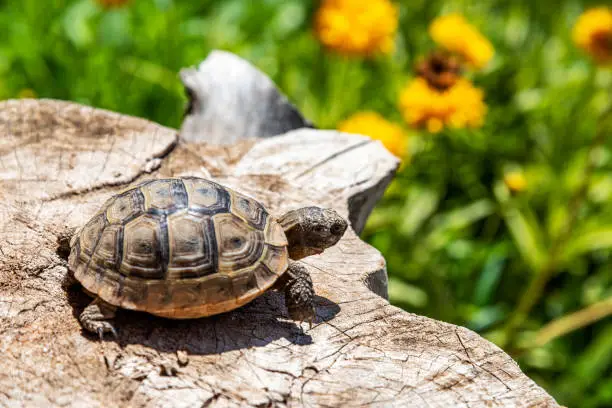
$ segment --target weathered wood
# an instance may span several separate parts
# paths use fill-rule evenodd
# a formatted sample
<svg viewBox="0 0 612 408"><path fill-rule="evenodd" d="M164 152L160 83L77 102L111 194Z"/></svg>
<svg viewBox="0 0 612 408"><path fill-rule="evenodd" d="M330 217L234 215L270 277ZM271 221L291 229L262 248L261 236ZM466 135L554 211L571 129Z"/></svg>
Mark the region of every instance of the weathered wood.
<svg viewBox="0 0 612 408"><path fill-rule="evenodd" d="M175 132L146 121L62 102L46 101L12 101L0 103L0 356L0 406L128 406L132 407L345 406L460 407L464 406L557 407L555 401L521 372L517 364L500 349L467 329L404 312L370 291L364 283L369 275L384 274L385 262L378 252L349 231L337 246L320 255L306 258L317 292L317 319L312 328L287 320L281 294L269 292L240 310L209 318L189 321L173 321L133 312L121 311L117 321L119 340L101 341L82 332L76 318L89 300L78 288L62 289L66 263L57 255L57 237L67 228L82 225L108 197L129 183L145 177L162 177L186 174L211 176L263 201L274 214L310 203L331 206L351 218L349 200L365 191L382 188L398 163L380 144L364 137L325 132L315 136L304 130L271 139L245 142L226 147L177 143Z"/></svg>
<svg viewBox="0 0 612 408"><path fill-rule="evenodd" d="M197 69L183 69L180 74L190 100L185 119L181 129L181 135L184 140L224 144L231 144L245 137L265 137L277 135L301 127L312 127L309 123L276 87L274 83L264 74L246 61L233 54L222 51L212 51Z"/></svg>

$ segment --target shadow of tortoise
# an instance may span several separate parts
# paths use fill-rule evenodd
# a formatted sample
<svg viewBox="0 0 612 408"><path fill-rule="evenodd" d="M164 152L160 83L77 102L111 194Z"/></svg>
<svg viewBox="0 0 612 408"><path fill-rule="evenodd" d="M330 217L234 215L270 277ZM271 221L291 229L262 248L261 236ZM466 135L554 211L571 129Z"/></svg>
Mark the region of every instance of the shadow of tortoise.
<svg viewBox="0 0 612 408"><path fill-rule="evenodd" d="M155 316L148 313L119 309L114 323L118 333L117 339L106 337L102 340L116 342L122 347L134 344L149 347L161 352L174 352L182 350L194 355L202 355L217 354L229 351L264 346L280 339L285 339L295 345L312 345L312 338L308 333L308 323L298 323L289 319L284 302L284 294L269 290L245 306L226 313L198 319L175 320ZM79 283L65 286L69 301L73 310L73 315L76 319L91 300L91 297L84 293ZM330 320L341 310L338 304L324 297L315 296L316 318L313 325ZM94 335L83 330L83 335L92 339L98 338Z"/></svg>

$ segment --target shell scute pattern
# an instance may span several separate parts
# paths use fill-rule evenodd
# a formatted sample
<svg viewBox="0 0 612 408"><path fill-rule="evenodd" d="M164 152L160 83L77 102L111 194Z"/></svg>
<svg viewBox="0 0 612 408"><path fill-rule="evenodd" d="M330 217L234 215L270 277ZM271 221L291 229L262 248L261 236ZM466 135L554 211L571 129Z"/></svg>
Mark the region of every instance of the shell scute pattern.
<svg viewBox="0 0 612 408"><path fill-rule="evenodd" d="M189 207L196 212L210 215L221 212L229 212L230 208L230 196L228 190L215 183L205 180L192 178L188 178L183 180L189 199Z"/></svg>
<svg viewBox="0 0 612 408"><path fill-rule="evenodd" d="M254 294L260 291L254 274L252 270L247 270L232 276L232 290L235 297L241 296L244 294Z"/></svg>
<svg viewBox="0 0 612 408"><path fill-rule="evenodd" d="M216 274L211 276L200 284L200 295L204 302L212 304L222 302L225 300L229 300L233 299L232 284L232 280L229 276L222 274Z"/></svg>
<svg viewBox="0 0 612 408"><path fill-rule="evenodd" d="M286 247L288 244L287 238L280 224L275 222L273 223L269 223L265 231L265 238L267 243L274 246L282 247Z"/></svg>
<svg viewBox="0 0 612 408"><path fill-rule="evenodd" d="M201 288L199 284L195 285L192 284L188 281L184 281L178 280L172 282L169 286L168 291L171 295L172 301L174 307L179 308L188 307L198 302L200 297Z"/></svg>
<svg viewBox="0 0 612 408"><path fill-rule="evenodd" d="M220 272L230 273L253 265L259 260L263 252L264 244L264 240L263 231L252 229L239 218L233 214L229 213L225 214L218 214L213 217L215 225L215 230L220 249L218 268Z"/></svg>
<svg viewBox="0 0 612 408"><path fill-rule="evenodd" d="M169 254L168 279L175 279L194 278L215 273L217 262L216 240L213 227L212 217L190 213L186 209L168 216L169 244Z"/></svg>
<svg viewBox="0 0 612 408"><path fill-rule="evenodd" d="M148 183L139 188L144 196L145 208L148 212L157 213L168 213L181 208L185 208L188 202L187 193L184 185L181 180L170 179L152 183Z"/></svg>
<svg viewBox="0 0 612 408"><path fill-rule="evenodd" d="M269 270L276 274L279 274L287 268L289 263L289 258L285 251L285 247L269 246L264 257L263 256L262 262Z"/></svg>
<svg viewBox="0 0 612 408"><path fill-rule="evenodd" d="M123 250L123 260L120 267L120 272L127 276L133 275L150 279L163 279L163 266L161 262L162 231L159 220L150 214L147 214L136 218L125 225L124 229Z"/></svg>
<svg viewBox="0 0 612 408"><path fill-rule="evenodd" d="M106 206L105 214L107 219L110 224L125 224L140 214L144 211L144 198L142 193L139 189L134 189L118 196Z"/></svg>
<svg viewBox="0 0 612 408"><path fill-rule="evenodd" d="M260 263L256 268L253 274L254 274L256 280L256 284L259 289L263 290L265 288L269 281L273 281L277 279L278 275L263 263ZM288 263L288 257L287 260Z"/></svg>
<svg viewBox="0 0 612 408"><path fill-rule="evenodd" d="M232 201L232 209L234 213L257 229L261 230L265 227L266 219L266 212L262 205L258 202L234 191L231 197Z"/></svg>
<svg viewBox="0 0 612 408"><path fill-rule="evenodd" d="M101 232L99 240L97 244L93 259L96 264L104 266L106 268L115 268L119 260L119 236L121 233L121 227L117 225L109 225Z"/></svg>
<svg viewBox="0 0 612 408"><path fill-rule="evenodd" d="M85 261L89 261L89 257L91 257L96 247L102 231L105 225L105 220L103 215L98 215L88 222L83 229L80 236L80 242L81 254L87 256Z"/></svg>
<svg viewBox="0 0 612 408"><path fill-rule="evenodd" d="M72 248L69 260L70 269L86 289L112 304L130 309L141 310L170 318L193 318L224 312L245 304L269 288L288 266L287 240L280 225L270 217L264 207L256 201L211 181L195 178L148 180L124 190L107 201L102 208L81 230L71 244Z"/></svg>
<svg viewBox="0 0 612 408"><path fill-rule="evenodd" d="M146 310L146 305L148 297L148 285L141 280L130 280L130 284L124 283L121 293L122 297L118 298L116 303L112 303L127 309L138 310Z"/></svg>
<svg viewBox="0 0 612 408"><path fill-rule="evenodd" d="M124 286L125 276L118 274L110 274L104 273L100 270L97 277L99 286L98 295L104 299L109 298L121 298Z"/></svg>

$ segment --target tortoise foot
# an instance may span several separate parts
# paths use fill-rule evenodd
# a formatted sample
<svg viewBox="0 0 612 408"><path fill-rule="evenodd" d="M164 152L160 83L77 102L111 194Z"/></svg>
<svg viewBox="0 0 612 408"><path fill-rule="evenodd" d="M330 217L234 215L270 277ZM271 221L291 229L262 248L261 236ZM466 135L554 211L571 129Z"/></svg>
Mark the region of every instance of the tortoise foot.
<svg viewBox="0 0 612 408"><path fill-rule="evenodd" d="M84 309L79 318L81 324L85 330L98 335L102 340L105 333L110 333L115 338L117 338L117 334L112 321L115 316L116 307L113 306L105 302L99 298L97 298Z"/></svg>
<svg viewBox="0 0 612 408"><path fill-rule="evenodd" d="M305 266L297 262L291 262L287 272L283 275L284 279L284 286L285 302L291 319L302 322L305 321L311 324L316 317L314 303L314 298L315 294L311 278Z"/></svg>

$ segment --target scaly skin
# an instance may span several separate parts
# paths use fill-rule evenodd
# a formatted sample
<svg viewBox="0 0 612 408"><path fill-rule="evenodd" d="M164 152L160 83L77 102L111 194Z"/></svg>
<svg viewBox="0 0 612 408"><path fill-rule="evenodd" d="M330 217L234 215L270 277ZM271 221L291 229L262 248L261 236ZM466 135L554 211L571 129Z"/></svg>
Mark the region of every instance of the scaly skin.
<svg viewBox="0 0 612 408"><path fill-rule="evenodd" d="M346 220L333 210L316 207L306 207L296 210L290 211L281 217L279 221L284 230L288 240L289 257L294 260L298 260L304 257L321 253L326 249L336 244L344 234L348 226Z"/></svg>
<svg viewBox="0 0 612 408"><path fill-rule="evenodd" d="M316 317L314 303L315 294L311 278L305 266L294 261L308 256L322 253L326 249L336 244L344 234L348 226L347 222L333 210L316 207L305 207L297 210L289 211L278 220L287 235L289 256L292 260L287 270L279 279L275 288L284 292L286 306L292 320L313 322Z"/></svg>
<svg viewBox="0 0 612 408"><path fill-rule="evenodd" d="M104 302L101 298L96 298L86 307L80 315L79 319L84 329L92 333L97 333L101 340L105 333L110 333L116 338L117 334L112 321L115 317L116 307Z"/></svg>
<svg viewBox="0 0 612 408"><path fill-rule="evenodd" d="M285 303L291 319L302 322L305 321L312 323L316 318L314 303L314 298L315 294L312 280L308 271L305 266L292 260L287 270L279 279L276 285L276 289L284 292L285 298Z"/></svg>

